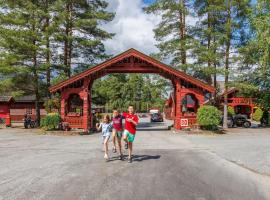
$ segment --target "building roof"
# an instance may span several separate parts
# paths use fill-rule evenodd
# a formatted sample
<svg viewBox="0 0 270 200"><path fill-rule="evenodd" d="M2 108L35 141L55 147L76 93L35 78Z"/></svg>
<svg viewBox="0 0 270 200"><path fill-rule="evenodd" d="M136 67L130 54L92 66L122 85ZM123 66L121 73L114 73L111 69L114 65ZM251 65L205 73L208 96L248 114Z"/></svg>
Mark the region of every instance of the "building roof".
<svg viewBox="0 0 270 200"><path fill-rule="evenodd" d="M96 75L96 77L101 76L100 74L101 72L106 73L112 73L105 70L111 70L111 71L115 69L114 65L119 62L123 61L125 59L130 57L134 57L146 62L149 63L149 66L144 66L144 68L139 68L142 70L147 70L151 73L157 73L157 71L162 74L166 73L174 76L180 79L197 86L209 92L213 93L215 92L215 88L183 72L173 68L153 58L138 51L134 49L130 49L100 64L90 68L78 74L73 76L67 80L59 83L49 88L50 92L55 92L59 91L63 88L77 81L84 79L84 78L92 75ZM130 69L128 70L123 68L118 69L118 73L131 73L136 71ZM138 73L142 73L140 70Z"/></svg>
<svg viewBox="0 0 270 200"><path fill-rule="evenodd" d="M17 97L15 99L16 102L34 102L36 100L36 96L34 95L27 95L23 96ZM43 97L40 101L40 102L44 102L45 99Z"/></svg>
<svg viewBox="0 0 270 200"><path fill-rule="evenodd" d="M12 96L0 96L0 102L3 102L8 103L13 100L14 100Z"/></svg>

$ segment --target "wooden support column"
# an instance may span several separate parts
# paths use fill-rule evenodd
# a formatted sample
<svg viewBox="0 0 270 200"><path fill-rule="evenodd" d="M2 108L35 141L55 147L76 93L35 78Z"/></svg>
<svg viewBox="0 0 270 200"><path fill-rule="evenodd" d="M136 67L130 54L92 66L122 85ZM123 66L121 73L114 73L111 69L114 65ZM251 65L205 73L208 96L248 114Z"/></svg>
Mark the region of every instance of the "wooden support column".
<svg viewBox="0 0 270 200"><path fill-rule="evenodd" d="M181 98L181 85L180 80L176 80L175 83L175 114L174 125L175 129L181 129L181 111L182 107L181 103L182 105Z"/></svg>
<svg viewBox="0 0 270 200"><path fill-rule="evenodd" d="M198 104L199 102L199 107L203 106L203 105L205 101L204 96L202 95L197 97L195 96L198 100L199 101Z"/></svg>
<svg viewBox="0 0 270 200"><path fill-rule="evenodd" d="M89 84L88 90L89 88L88 95L88 102L89 108L88 106L89 114L89 129L93 128L94 126L93 122L92 107L91 108L92 101L92 97L91 93L92 85L93 81L90 81Z"/></svg>
<svg viewBox="0 0 270 200"><path fill-rule="evenodd" d="M82 97L83 99L83 128L85 132L88 132L90 128L90 115L89 106L90 108L89 103L89 87L90 79L86 77L84 80L83 89Z"/></svg>
<svg viewBox="0 0 270 200"><path fill-rule="evenodd" d="M65 100L66 97L63 90L62 92L61 90L61 103L60 107L61 105L60 110L61 119L64 120L65 118L65 113L66 115L65 110L65 104L66 98Z"/></svg>

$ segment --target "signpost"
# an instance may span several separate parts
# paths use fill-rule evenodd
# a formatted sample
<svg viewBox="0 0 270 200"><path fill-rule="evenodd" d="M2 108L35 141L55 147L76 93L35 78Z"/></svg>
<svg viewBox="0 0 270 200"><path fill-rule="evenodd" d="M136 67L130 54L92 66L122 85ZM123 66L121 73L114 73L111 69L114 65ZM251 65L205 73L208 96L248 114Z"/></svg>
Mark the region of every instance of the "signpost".
<svg viewBox="0 0 270 200"><path fill-rule="evenodd" d="M180 123L181 127L188 127L188 119L181 119Z"/></svg>

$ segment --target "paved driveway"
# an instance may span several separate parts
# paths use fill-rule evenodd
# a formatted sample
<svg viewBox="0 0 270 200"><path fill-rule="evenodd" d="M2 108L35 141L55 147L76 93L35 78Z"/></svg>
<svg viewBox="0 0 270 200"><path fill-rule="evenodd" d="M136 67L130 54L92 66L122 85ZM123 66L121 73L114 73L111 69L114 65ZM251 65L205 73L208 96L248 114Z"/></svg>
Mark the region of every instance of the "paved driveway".
<svg viewBox="0 0 270 200"><path fill-rule="evenodd" d="M134 162L130 164L125 161L114 160L116 155L111 153L112 161L106 163L103 159L103 153L101 149L101 141L99 133L88 136L59 136L39 135L19 129L0 129L0 200L17 199L59 199L68 200L87 199L91 200L100 199L148 200L152 199L201 200L211 199L215 200L244 199L270 199L269 177L251 171L224 159L219 155L206 148L201 147L194 141L190 140L193 136L182 134L175 134L167 130L165 124L150 124L145 121L141 124L135 140L135 154Z"/></svg>
<svg viewBox="0 0 270 200"><path fill-rule="evenodd" d="M250 170L270 177L270 128L251 128L247 129L243 128L234 128L229 130L227 134L219 135L193 135L195 134L187 135L187 134L182 137L192 143L195 148L200 148L214 153L223 158L227 160L235 163Z"/></svg>

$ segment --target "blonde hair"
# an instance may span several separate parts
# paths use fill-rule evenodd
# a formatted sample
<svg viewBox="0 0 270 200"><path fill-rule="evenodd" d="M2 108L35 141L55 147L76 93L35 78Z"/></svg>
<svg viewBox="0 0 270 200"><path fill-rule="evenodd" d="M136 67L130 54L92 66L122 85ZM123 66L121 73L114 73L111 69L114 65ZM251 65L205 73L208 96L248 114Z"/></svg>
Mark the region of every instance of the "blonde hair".
<svg viewBox="0 0 270 200"><path fill-rule="evenodd" d="M108 114L104 116L103 118L104 119L102 120L107 119L108 123L110 122L110 116Z"/></svg>

